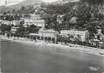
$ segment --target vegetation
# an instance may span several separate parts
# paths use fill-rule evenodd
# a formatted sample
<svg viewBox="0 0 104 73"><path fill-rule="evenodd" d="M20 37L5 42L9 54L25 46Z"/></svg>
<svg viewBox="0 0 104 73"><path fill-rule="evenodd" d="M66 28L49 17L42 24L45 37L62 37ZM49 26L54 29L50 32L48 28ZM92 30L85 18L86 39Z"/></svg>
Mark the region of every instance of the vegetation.
<svg viewBox="0 0 104 73"><path fill-rule="evenodd" d="M42 6L46 8L42 9L44 10L44 12L42 16L43 19L45 19L47 26L46 24L46 28L50 28L54 29L56 28L60 30L63 29L69 29L73 28L78 29L88 29L90 31L92 29L93 26L94 28L99 26L100 23L97 24L99 25L95 25L95 23L91 23L97 21L102 21L104 18L103 19L104 15L100 13L99 14L99 10L98 8L94 8L90 6L86 3L82 3L83 1L82 2L70 3L68 3L60 5L59 4L55 5L52 5ZM63 22L61 24L57 22L57 16L60 16L58 15L63 15L62 20L59 20ZM91 28L89 28L90 26ZM95 30L94 32L96 32Z"/></svg>
<svg viewBox="0 0 104 73"><path fill-rule="evenodd" d="M104 2L104 0L79 0L82 2L88 2L90 4L103 4Z"/></svg>
<svg viewBox="0 0 104 73"><path fill-rule="evenodd" d="M43 20L44 19L45 20L45 24L46 24L45 28L49 29L53 29L59 32L61 31L59 30L68 30L73 29L84 30L88 30L89 34L89 36L88 40L93 39L94 39L94 37L97 32L97 28L101 28L104 35L104 23L103 19L104 21L104 16L103 14L99 12L99 7L98 7L94 4L93 0L92 1L88 1L87 4L85 1L81 0L81 2L69 3L71 2L64 4L58 4L54 5L52 4L46 5L42 5L36 12L35 9L34 10L33 6L24 7L24 6L22 7L18 10L13 9L10 13L10 11L6 12L3 13L3 16L0 17L0 19L11 21L14 20L20 20L22 16L23 17L30 17L30 15L28 14L35 12L41 16ZM23 36L26 34L33 33L38 33L39 29L40 28L34 25L31 25L27 27L23 26L24 22L25 21L21 21L19 26L17 27L19 27L16 32L16 35ZM78 37L74 39L74 42L69 38L73 38L73 36L68 36L70 37L58 37L58 41L65 42L65 43L69 42L73 43L78 43L83 44L80 41L80 36L78 36ZM1 31L5 33L6 32L10 32L11 26L9 25L2 24L0 27ZM9 14L13 13L12 14L14 15L7 15Z"/></svg>
<svg viewBox="0 0 104 73"><path fill-rule="evenodd" d="M28 33L38 33L39 29L40 28L34 25L31 25L27 27L26 30Z"/></svg>
<svg viewBox="0 0 104 73"><path fill-rule="evenodd" d="M41 15L41 17L45 20L46 28L49 29L53 29L59 31L63 29L69 29L73 28L78 29L87 29L92 33L95 33L96 31L96 27L101 26L99 27L103 26L103 23L100 23L100 20L101 22L104 18L104 15L99 13L99 9L97 7L95 8L87 4L95 2L93 1L95 0L90 1L86 0L86 1L85 0L81 0L81 2L72 2L71 4L71 2L63 4L58 4L54 5L54 4L45 5L43 4L41 8L38 9L37 13ZM4 12L3 16L0 17L0 19L3 19L11 21L14 20L20 20L20 19L23 15L24 13L25 15L25 17L29 17L29 14L35 12L35 11L34 7L30 5L30 6L25 7L23 6L18 10L12 9L14 10L10 11ZM95 21L99 21L99 23L96 24L94 23L91 22L97 22ZM11 13L14 15L9 15L7 14ZM63 16L58 18L58 16L61 16L61 15ZM88 3L83 3L85 2L88 1L87 2ZM101 0L98 2L102 2ZM92 30L95 32L91 32ZM23 24L22 21L21 24ZM32 30L35 31L35 30L36 29ZM29 27L28 29L30 29Z"/></svg>
<svg viewBox="0 0 104 73"><path fill-rule="evenodd" d="M8 11L4 11L2 16L0 16L0 19L5 20L11 21L14 20L20 20L21 16L22 17L26 16L25 17L29 16L30 13L34 13L35 11L34 7L30 5L25 7L23 6L19 9L18 10L14 9ZM23 15L24 15L25 16L23 16Z"/></svg>
<svg viewBox="0 0 104 73"><path fill-rule="evenodd" d="M11 26L10 25L2 24L0 27L1 32L5 33L6 32L10 32L11 28Z"/></svg>

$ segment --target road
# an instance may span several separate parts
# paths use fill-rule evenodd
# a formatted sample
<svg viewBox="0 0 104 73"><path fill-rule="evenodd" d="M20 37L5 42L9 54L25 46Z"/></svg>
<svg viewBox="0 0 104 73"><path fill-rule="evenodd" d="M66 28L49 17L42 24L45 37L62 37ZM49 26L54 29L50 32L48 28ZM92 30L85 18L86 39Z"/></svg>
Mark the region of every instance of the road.
<svg viewBox="0 0 104 73"><path fill-rule="evenodd" d="M43 44L44 45L41 45L23 44L11 41L2 40L1 43L1 59L2 57L1 64L1 68L3 73L103 73L104 71L104 57L102 57L94 55L83 53L79 52L75 50L73 50L69 48L69 50L67 49L62 50L61 47L48 46Z"/></svg>

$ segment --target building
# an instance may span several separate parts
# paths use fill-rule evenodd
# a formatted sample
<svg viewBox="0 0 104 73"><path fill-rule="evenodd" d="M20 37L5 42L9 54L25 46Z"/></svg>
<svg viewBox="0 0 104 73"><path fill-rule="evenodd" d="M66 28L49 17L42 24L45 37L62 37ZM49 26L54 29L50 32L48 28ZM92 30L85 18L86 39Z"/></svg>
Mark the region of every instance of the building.
<svg viewBox="0 0 104 73"><path fill-rule="evenodd" d="M35 33L30 33L29 36L33 39L38 39L48 41L52 41L56 42L57 38L58 32L52 29L45 29L45 21L42 19L41 18L39 15L34 14L30 14L30 18L25 19L24 22L25 20L25 25L33 25L33 24L37 26L41 27L41 28L37 34Z"/></svg>
<svg viewBox="0 0 104 73"><path fill-rule="evenodd" d="M35 25L41 27L43 26L45 22L43 21L45 20L37 20L29 19L25 19L24 22L25 27L27 25Z"/></svg>
<svg viewBox="0 0 104 73"><path fill-rule="evenodd" d="M7 21L9 20L0 20L1 24L12 25L19 25L21 21L19 20Z"/></svg>
<svg viewBox="0 0 104 73"><path fill-rule="evenodd" d="M11 33L15 34L19 27L12 27L11 29Z"/></svg>
<svg viewBox="0 0 104 73"><path fill-rule="evenodd" d="M45 21L42 19L41 18L39 15L34 14L30 14L30 17L26 18L24 18L24 23L25 27L27 25L35 25L41 27L43 27L45 25Z"/></svg>
<svg viewBox="0 0 104 73"><path fill-rule="evenodd" d="M11 21L3 20L2 19L1 24L12 25L14 23Z"/></svg>
<svg viewBox="0 0 104 73"><path fill-rule="evenodd" d="M40 20L41 19L40 15L36 15L34 12L34 14L30 14L30 18L34 20Z"/></svg>
<svg viewBox="0 0 104 73"><path fill-rule="evenodd" d="M83 42L85 42L88 35L88 31L87 30L85 31L72 30L61 30L60 36L61 35L66 37L73 36L74 39L76 37L81 38L79 39Z"/></svg>
<svg viewBox="0 0 104 73"><path fill-rule="evenodd" d="M43 36L41 37L52 38L57 38L58 32L52 29L40 29L39 31L39 35Z"/></svg>
<svg viewBox="0 0 104 73"><path fill-rule="evenodd" d="M64 15L58 15L57 17L57 21L59 24L63 24L62 23L64 19L63 20Z"/></svg>
<svg viewBox="0 0 104 73"><path fill-rule="evenodd" d="M57 35L60 34L56 31L52 29L47 29L49 30L41 28L38 33L39 34L34 33L30 33L30 37L33 39L38 39L46 41L51 41L56 42L57 40Z"/></svg>

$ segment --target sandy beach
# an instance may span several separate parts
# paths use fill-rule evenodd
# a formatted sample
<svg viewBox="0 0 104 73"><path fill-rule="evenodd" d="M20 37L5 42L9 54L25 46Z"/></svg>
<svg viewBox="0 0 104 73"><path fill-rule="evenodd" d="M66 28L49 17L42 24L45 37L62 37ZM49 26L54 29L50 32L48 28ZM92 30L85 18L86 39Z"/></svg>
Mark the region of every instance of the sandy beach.
<svg viewBox="0 0 104 73"><path fill-rule="evenodd" d="M104 50L102 49L90 47L80 45L74 44L67 44L67 45L59 43L61 44L59 44L49 43L44 41L38 40L39 41L34 41L30 39L24 38L16 38L16 36L14 40L14 37L8 38L4 36L0 36L0 39L8 40L13 42L17 42L23 44L35 45L33 44L41 46L44 45L52 47L53 45L53 47L57 47L60 48L60 46L62 50L67 50L72 49L76 51L83 52L84 53L91 54L99 56L104 56Z"/></svg>

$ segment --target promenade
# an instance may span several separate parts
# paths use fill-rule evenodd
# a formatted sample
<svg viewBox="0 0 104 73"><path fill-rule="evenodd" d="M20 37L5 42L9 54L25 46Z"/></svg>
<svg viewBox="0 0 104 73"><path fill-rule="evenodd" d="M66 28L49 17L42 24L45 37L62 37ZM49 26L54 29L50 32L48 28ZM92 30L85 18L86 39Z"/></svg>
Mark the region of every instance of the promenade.
<svg viewBox="0 0 104 73"><path fill-rule="evenodd" d="M14 42L18 42L22 44L26 44L35 45L33 44L38 45L39 45L39 46L44 44L45 45L57 47L62 47L63 51L65 49L71 49L85 53L90 54L96 55L99 56L104 56L104 49L96 48L85 46L74 44L69 44L71 43L65 44L61 43L55 44L50 42L39 40L35 41L27 38L22 38L14 37L10 37L8 38L4 36L0 36L0 39L9 40ZM2 46L2 45L1 44L1 46Z"/></svg>

